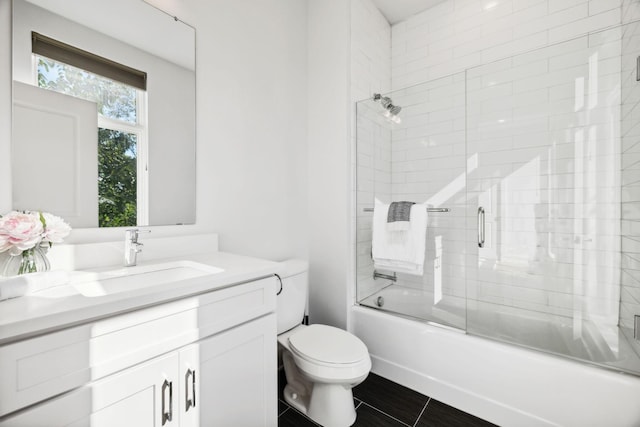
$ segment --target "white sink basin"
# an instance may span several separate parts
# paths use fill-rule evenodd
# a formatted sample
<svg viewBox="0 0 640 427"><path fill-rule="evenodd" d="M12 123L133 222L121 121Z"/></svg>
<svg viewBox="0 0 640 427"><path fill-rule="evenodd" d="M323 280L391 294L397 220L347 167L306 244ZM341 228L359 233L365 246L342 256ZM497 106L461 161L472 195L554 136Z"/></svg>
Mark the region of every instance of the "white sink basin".
<svg viewBox="0 0 640 427"><path fill-rule="evenodd" d="M178 261L157 264L143 265L112 270L92 272L72 272L69 285L52 288L34 294L41 297L56 298L79 294L89 297L95 297L109 295L136 290L144 288L182 281L208 275L216 274L224 271L223 269L190 261Z"/></svg>

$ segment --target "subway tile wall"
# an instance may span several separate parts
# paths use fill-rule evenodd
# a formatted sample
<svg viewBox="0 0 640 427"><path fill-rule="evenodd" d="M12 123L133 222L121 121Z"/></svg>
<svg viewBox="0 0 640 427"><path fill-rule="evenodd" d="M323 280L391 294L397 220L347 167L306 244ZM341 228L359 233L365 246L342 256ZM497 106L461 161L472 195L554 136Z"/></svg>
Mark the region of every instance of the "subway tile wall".
<svg viewBox="0 0 640 427"><path fill-rule="evenodd" d="M370 0L351 0L351 82L352 100L357 101L369 98L375 93L384 93L391 90L391 27L384 17Z"/></svg>
<svg viewBox="0 0 640 427"><path fill-rule="evenodd" d="M356 151L352 153L352 168L355 172L356 178L353 197L355 201L355 231L356 237L353 249L356 255L356 262L357 299L361 299L377 291L383 284L373 280L373 266L371 258L371 227L372 213L362 211L366 207L373 207L374 195L383 198L389 198L391 189L391 131L380 118L377 113L379 105L371 101L358 103L359 112L353 111L352 144ZM384 17L370 0L351 0L351 100L354 107L358 101L371 98L373 93L385 93L391 90L391 27Z"/></svg>
<svg viewBox="0 0 640 427"><path fill-rule="evenodd" d="M398 89L451 74L530 50L563 41L611 26L620 24L622 0L449 0L392 27L392 88ZM637 13L637 0L626 0L630 17L632 12Z"/></svg>
<svg viewBox="0 0 640 427"><path fill-rule="evenodd" d="M629 22L640 20L640 0L622 0L622 22L625 23L631 23Z"/></svg>

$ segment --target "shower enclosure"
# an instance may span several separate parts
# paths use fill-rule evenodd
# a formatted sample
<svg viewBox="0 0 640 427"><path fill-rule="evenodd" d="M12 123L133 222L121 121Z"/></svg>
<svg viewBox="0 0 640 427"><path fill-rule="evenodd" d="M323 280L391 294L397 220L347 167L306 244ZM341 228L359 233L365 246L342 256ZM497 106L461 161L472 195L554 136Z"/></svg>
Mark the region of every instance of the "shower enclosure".
<svg viewBox="0 0 640 427"><path fill-rule="evenodd" d="M366 100L357 103L357 273L357 303L364 306L484 337L640 375L640 341L634 339L634 326L640 314L640 213L634 210L640 194L640 23L632 23L531 51ZM411 201L428 205L428 217L424 274L417 276L376 268L371 257L372 211L376 199L382 202ZM392 111L379 101L386 98L388 104L402 109Z"/></svg>

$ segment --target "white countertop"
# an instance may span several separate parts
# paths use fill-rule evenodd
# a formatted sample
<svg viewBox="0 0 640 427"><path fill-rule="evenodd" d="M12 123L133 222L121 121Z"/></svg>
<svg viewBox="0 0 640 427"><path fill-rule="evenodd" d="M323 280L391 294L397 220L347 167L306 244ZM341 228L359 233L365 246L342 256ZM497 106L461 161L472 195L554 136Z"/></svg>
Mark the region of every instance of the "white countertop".
<svg viewBox="0 0 640 427"><path fill-rule="evenodd" d="M91 296L76 294L53 297L51 293L37 293L0 302L0 344L6 344L14 341L119 314L227 287L270 276L278 272L281 267L279 263L221 252L210 253L141 262L140 266L179 261L191 261L219 268L222 272L195 277L180 281L155 285L109 295ZM112 268L119 269L124 268L119 265Z"/></svg>

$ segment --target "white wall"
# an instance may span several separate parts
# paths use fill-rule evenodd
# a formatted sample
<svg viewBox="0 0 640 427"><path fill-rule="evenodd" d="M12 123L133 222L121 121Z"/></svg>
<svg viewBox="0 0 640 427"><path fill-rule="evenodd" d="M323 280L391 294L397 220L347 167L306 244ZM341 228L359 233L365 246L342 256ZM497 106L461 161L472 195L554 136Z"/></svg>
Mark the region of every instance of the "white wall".
<svg viewBox="0 0 640 427"><path fill-rule="evenodd" d="M306 257L307 238L306 171L307 166L306 139L306 3L295 0L236 0L232 1L186 0L180 5L181 19L196 28L197 132L197 224L219 233L221 250L278 260L290 257Z"/></svg>
<svg viewBox="0 0 640 427"><path fill-rule="evenodd" d="M354 300L355 239L355 205L356 201L355 178L355 102L372 96L373 92L387 92L390 87L390 26L370 0L310 0L308 17L309 81L308 133L309 155L309 255L311 263L310 274L310 321L344 327L348 326L347 312ZM372 194L369 182L361 187ZM372 153L363 153L364 157L372 158Z"/></svg>
<svg viewBox="0 0 640 427"><path fill-rule="evenodd" d="M308 102L308 183L310 286L310 318L313 323L323 323L344 327L346 323L350 257L349 247L350 183L349 167L350 163L349 131L350 127L349 60L349 11L350 3L343 0L310 0L308 4L308 77L309 81Z"/></svg>

